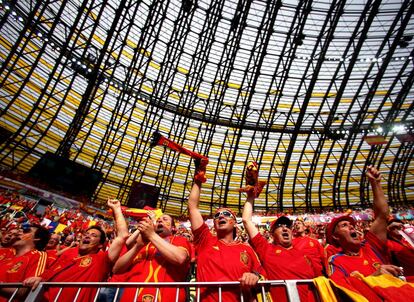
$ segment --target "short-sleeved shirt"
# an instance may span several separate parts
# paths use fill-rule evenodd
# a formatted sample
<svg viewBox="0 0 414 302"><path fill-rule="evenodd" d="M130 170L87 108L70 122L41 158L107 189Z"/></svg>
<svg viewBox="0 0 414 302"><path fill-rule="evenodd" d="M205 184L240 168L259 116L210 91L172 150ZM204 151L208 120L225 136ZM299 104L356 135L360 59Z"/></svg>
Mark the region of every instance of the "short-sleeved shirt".
<svg viewBox="0 0 414 302"><path fill-rule="evenodd" d="M43 279L48 282L102 282L107 280L112 267L107 252L99 251L98 253L79 256L72 258L68 257L60 258L47 270L42 275ZM82 288L77 301L93 301L96 293L96 288ZM72 301L76 295L78 288L64 288L59 297L58 301ZM51 287L46 291L45 295L46 301L53 301L58 293L59 288L55 287Z"/></svg>
<svg viewBox="0 0 414 302"><path fill-rule="evenodd" d="M258 234L249 241L256 252L267 274L268 280L311 279L316 277L315 269L312 258L306 256L303 251L297 249L293 246L287 248L274 244L268 242L261 234ZM305 284L303 285L298 285L298 289L301 301L315 301L313 291L308 287L310 286ZM272 298L276 301L289 301L283 287L272 287L271 292Z"/></svg>
<svg viewBox="0 0 414 302"><path fill-rule="evenodd" d="M263 270L257 256L249 244L244 243L234 242L229 244L222 241L212 234L205 223L201 227L193 231L194 239L194 245L196 250L197 260L197 267L196 278L198 282L210 282L233 281L239 281L245 272L256 272L264 275ZM240 286L236 288L222 287L222 301L240 301ZM218 288L201 288L200 301L218 301Z"/></svg>
<svg viewBox="0 0 414 302"><path fill-rule="evenodd" d="M149 243L140 250L133 260L133 265L130 270L127 281L130 282L185 282L189 270L190 250L189 242L186 238L177 236L163 238L173 245L185 250L188 256L185 264L177 265L167 261L157 248L151 243ZM137 301L155 301L156 288L150 288L144 287L139 289L135 288L125 288L122 297L122 302L134 301L134 297L138 289L138 297ZM157 301L175 301L176 293L176 288L164 287L159 290ZM186 297L185 289L181 288L178 301L185 301Z"/></svg>
<svg viewBox="0 0 414 302"><path fill-rule="evenodd" d="M12 256L3 259L0 263L0 282L8 283L17 282L21 282L30 277L38 276L42 274L46 268L47 260L47 254L36 250L32 250L20 256ZM7 301L7 299L0 297L0 302Z"/></svg>
<svg viewBox="0 0 414 302"><path fill-rule="evenodd" d="M316 275L322 275L323 270L325 265L324 254L324 250L322 246L319 241L308 236L300 236L302 237L297 237L292 240L292 244L295 248L295 249L303 251L304 254L309 257L312 258L315 271Z"/></svg>
<svg viewBox="0 0 414 302"><path fill-rule="evenodd" d="M376 271L382 263L383 264L388 263L389 259L388 250L386 244L379 239L373 233L369 232L365 235L365 240L361 243L361 247L358 255L355 256L347 255L341 251L341 252L330 257L328 261L329 265L327 270L330 278L334 280L343 279L351 275L351 273L357 271L363 275L366 276L370 275Z"/></svg>
<svg viewBox="0 0 414 302"><path fill-rule="evenodd" d="M0 263L4 260L14 258L16 253L14 249L12 248L0 248Z"/></svg>

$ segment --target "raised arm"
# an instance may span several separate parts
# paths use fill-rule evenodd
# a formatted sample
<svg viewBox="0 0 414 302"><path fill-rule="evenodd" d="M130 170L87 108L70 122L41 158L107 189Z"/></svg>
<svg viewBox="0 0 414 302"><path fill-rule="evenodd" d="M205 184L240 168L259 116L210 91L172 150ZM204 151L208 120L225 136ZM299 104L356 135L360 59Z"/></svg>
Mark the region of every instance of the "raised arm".
<svg viewBox="0 0 414 302"><path fill-rule="evenodd" d="M152 243L158 250L167 262L177 265L184 264L189 258L189 252L183 247L176 246L167 241L156 233L154 229L154 225L152 221L148 218L146 218L139 222L138 227L141 233L144 238Z"/></svg>
<svg viewBox="0 0 414 302"><path fill-rule="evenodd" d="M381 185L381 180L382 176L380 172L373 166L369 166L366 174L370 182L373 193L373 208L375 216L375 219L371 226L370 231L378 237L381 241L386 242L387 238L387 221L389 214L389 209L387 201Z"/></svg>
<svg viewBox="0 0 414 302"><path fill-rule="evenodd" d="M123 246L129 234L127 224L121 209L121 205L119 201L115 199L109 199L108 197L107 205L112 209L116 228L116 236L109 247L108 254L109 259L112 263L116 262L121 252Z"/></svg>
<svg viewBox="0 0 414 302"><path fill-rule="evenodd" d="M258 230L254 224L252 220L253 209L254 201L254 192L252 191L248 191L247 194L247 198L243 208L242 219L243 224L249 236L249 238L253 238L254 237L258 234Z"/></svg>
<svg viewBox="0 0 414 302"><path fill-rule="evenodd" d="M193 230L197 230L204 222L204 221L199 209L199 204L201 189L201 182L196 180L195 180L192 187L189 197L188 201L188 205L189 219Z"/></svg>
<svg viewBox="0 0 414 302"><path fill-rule="evenodd" d="M138 232L138 237L135 242L129 250L116 261L112 271L116 274L126 273L131 266L133 262L133 260L141 249L145 244L143 240L142 241L142 237Z"/></svg>

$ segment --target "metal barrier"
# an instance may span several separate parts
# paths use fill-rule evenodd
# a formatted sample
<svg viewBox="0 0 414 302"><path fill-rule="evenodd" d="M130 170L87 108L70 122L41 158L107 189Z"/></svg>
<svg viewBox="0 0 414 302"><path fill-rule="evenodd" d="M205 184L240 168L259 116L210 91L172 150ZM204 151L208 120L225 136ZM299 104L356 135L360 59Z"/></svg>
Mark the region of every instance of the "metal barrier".
<svg viewBox="0 0 414 302"><path fill-rule="evenodd" d="M117 301L121 289L126 288L136 288L134 302L138 297L138 290L141 288L156 288L156 293L153 302L157 302L160 288L167 287L176 287L176 292L175 301L179 302L179 291L191 288L197 292L196 301L200 302L200 288L217 288L219 298L219 302L224 302L221 295L223 288L230 287L239 286L240 282L164 282L154 283L132 282L47 282L41 282L35 291L30 291L24 302L34 302L41 301L44 290L51 288L59 288L59 292L53 302L59 302L60 295L63 289L69 287L74 288L78 288L75 296L72 302L92 302L92 301L82 301L78 300L79 294L83 288L93 288L97 289L93 302L96 302L97 302L99 294L103 288L115 288L116 292L112 302ZM259 281L258 284L264 301L268 301L266 297L267 290L272 287L284 287L289 301L294 302L300 301L297 286L299 284L306 284L311 285L316 297L319 297L316 289L313 285L313 280L271 280L269 281ZM0 283L0 288L17 288L9 299L10 302L15 301L14 299L18 290L23 287L21 283ZM243 297L240 290L240 301L244 302ZM173 301L171 298L167 301Z"/></svg>

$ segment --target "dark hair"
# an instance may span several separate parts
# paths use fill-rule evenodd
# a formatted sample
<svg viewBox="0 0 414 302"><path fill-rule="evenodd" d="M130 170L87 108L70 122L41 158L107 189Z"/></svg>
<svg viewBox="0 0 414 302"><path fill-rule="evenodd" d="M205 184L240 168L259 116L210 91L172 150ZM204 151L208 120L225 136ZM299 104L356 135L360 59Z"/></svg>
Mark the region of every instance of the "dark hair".
<svg viewBox="0 0 414 302"><path fill-rule="evenodd" d="M42 226L38 225L32 225L30 226L36 228L36 230L34 234L34 243L37 250L42 251L44 250L51 236L49 230Z"/></svg>
<svg viewBox="0 0 414 302"><path fill-rule="evenodd" d="M104 231L100 226L95 225L90 227L85 231L88 231L92 229L94 229L99 231L101 235L100 236L100 243L103 244L106 242L107 236L106 238L106 233Z"/></svg>

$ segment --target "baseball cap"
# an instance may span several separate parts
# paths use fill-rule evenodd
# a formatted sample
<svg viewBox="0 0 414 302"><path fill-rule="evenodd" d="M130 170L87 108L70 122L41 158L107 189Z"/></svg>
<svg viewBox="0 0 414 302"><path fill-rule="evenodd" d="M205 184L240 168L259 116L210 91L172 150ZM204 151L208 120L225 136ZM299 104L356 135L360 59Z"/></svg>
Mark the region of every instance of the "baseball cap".
<svg viewBox="0 0 414 302"><path fill-rule="evenodd" d="M270 232L273 233L275 229L276 229L278 225L285 225L290 228L291 227L293 222L286 216L280 216L277 220L273 221L270 228Z"/></svg>
<svg viewBox="0 0 414 302"><path fill-rule="evenodd" d="M334 245L336 246L334 242L333 237L334 231L337 224L342 221L347 221L351 223L353 225L355 225L355 219L348 215L342 215L344 216L339 216L332 219L330 223L328 225L326 231L326 239L329 244Z"/></svg>

